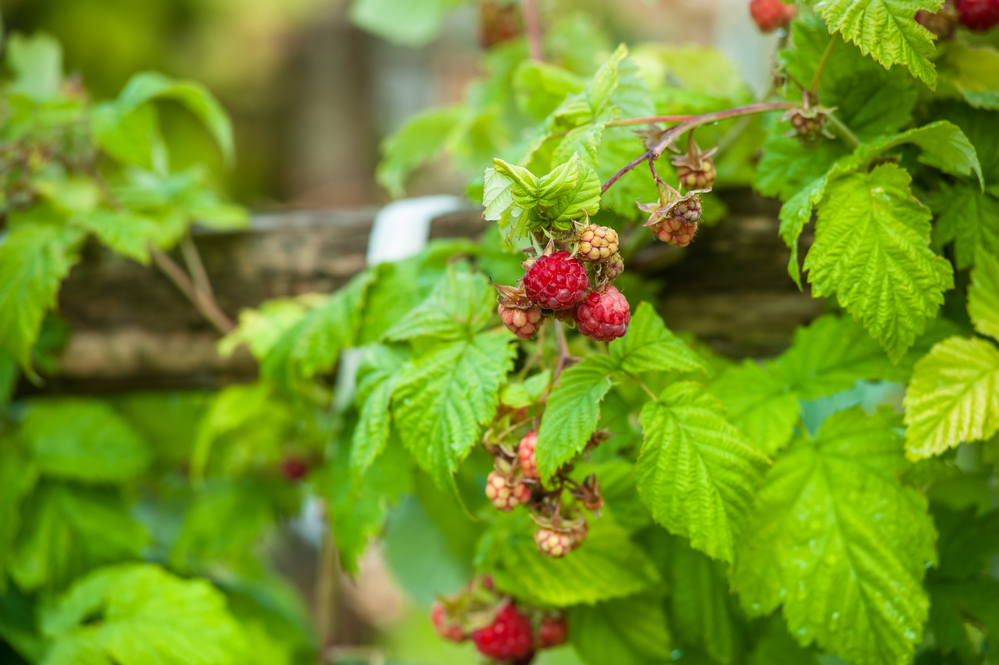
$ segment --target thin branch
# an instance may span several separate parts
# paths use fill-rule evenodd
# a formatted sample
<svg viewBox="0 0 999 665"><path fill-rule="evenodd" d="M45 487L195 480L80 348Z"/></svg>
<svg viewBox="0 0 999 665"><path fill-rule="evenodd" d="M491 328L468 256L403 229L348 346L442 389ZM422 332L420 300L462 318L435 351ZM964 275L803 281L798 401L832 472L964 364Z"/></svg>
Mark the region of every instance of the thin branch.
<svg viewBox="0 0 999 665"><path fill-rule="evenodd" d="M181 252L195 285L199 291L210 299L214 299L214 295L212 287L203 263L200 254L189 233L186 233L182 239L180 245Z"/></svg>
<svg viewBox="0 0 999 665"><path fill-rule="evenodd" d="M818 88L826 65L834 47L838 42L839 33L835 33L831 38L818 64L810 86L809 91L813 99L817 99Z"/></svg>
<svg viewBox="0 0 999 665"><path fill-rule="evenodd" d="M801 105L789 102L773 102L769 103L756 104L698 116L666 130L661 140L650 150L633 160L614 175L602 187L601 194L605 193L618 179L649 158L656 159L682 134L697 127L737 117L754 114L796 108Z"/></svg>
<svg viewBox="0 0 999 665"><path fill-rule="evenodd" d="M320 656L318 660L319 665L324 665L327 649L331 648L334 639L333 628L337 619L336 612L336 601L339 570L337 552L333 539L332 529L333 525L328 521L328 528L323 537L318 565L314 603L314 612Z"/></svg>
<svg viewBox="0 0 999 665"><path fill-rule="evenodd" d="M839 119L832 113L826 114L826 116L836 128L841 137L849 143L855 148L862 144L861 143L860 139Z"/></svg>
<svg viewBox="0 0 999 665"><path fill-rule="evenodd" d="M525 30L529 46L530 56L532 60L540 62L544 60L542 31L540 21L536 0L521 0L521 7L525 25Z"/></svg>
<svg viewBox="0 0 999 665"><path fill-rule="evenodd" d="M658 116L618 120L608 123L607 126L621 126L643 124L663 123L668 122L683 122L691 120L698 116L688 115L675 115L673 116Z"/></svg>
<svg viewBox="0 0 999 665"><path fill-rule="evenodd" d="M168 255L158 248L151 248L150 253L153 261L158 267L188 299L203 316L222 334L226 334L235 329L235 324L219 308L213 299L206 296L198 289L180 266Z"/></svg>
<svg viewBox="0 0 999 665"><path fill-rule="evenodd" d="M564 328L561 321L555 320L554 325L556 332L559 350L559 357L552 377L551 385L555 384L568 363L577 361L578 359L572 356L569 350Z"/></svg>

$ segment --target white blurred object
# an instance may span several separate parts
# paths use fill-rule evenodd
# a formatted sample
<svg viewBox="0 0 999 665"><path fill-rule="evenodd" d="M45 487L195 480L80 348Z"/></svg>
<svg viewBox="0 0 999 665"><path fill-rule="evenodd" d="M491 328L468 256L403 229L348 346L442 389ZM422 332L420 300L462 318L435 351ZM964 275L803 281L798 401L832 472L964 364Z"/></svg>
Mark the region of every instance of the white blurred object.
<svg viewBox="0 0 999 665"><path fill-rule="evenodd" d="M373 266L381 263L401 260L418 254L426 245L429 237L430 225L434 218L466 208L467 204L458 197L447 195L438 195L401 200L388 204L377 213L371 232L367 253L367 264Z"/></svg>
<svg viewBox="0 0 999 665"><path fill-rule="evenodd" d="M749 0L717 0L718 4L715 35L715 46L733 62L740 73L758 96L766 92L771 84L771 54L775 53L779 40L779 33L765 35L761 33L751 18L749 10Z"/></svg>

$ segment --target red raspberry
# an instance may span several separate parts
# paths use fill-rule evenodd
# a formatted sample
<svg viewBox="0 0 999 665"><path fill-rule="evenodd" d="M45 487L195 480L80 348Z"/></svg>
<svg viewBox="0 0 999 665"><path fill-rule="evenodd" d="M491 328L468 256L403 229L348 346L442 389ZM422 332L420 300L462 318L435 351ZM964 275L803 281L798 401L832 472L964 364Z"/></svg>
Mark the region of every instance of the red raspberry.
<svg viewBox="0 0 999 665"><path fill-rule="evenodd" d="M540 527L534 534L534 540L538 549L541 554L554 558L561 558L574 548L574 541L571 533L559 531L552 528Z"/></svg>
<svg viewBox="0 0 999 665"><path fill-rule="evenodd" d="M625 297L613 286L607 286L603 293L595 291L589 294L574 312L574 317L581 333L593 339L600 341L609 341L624 336L631 318L630 307Z"/></svg>
<svg viewBox="0 0 999 665"><path fill-rule="evenodd" d="M545 616L542 620L538 629L538 642L539 648L548 648L558 646L563 644L567 641L568 633L568 628L566 618L560 614L556 616Z"/></svg>
<svg viewBox="0 0 999 665"><path fill-rule="evenodd" d="M617 232L613 229L606 227L594 225L589 225L582 228L579 235L578 256L585 261L601 263L607 261L618 252L619 240Z"/></svg>
<svg viewBox="0 0 999 665"><path fill-rule="evenodd" d="M533 633L531 623L527 617L520 613L512 603L508 603L499 610L493 622L489 626L472 632L470 636L480 653L486 656L502 661L525 659L533 652Z"/></svg>
<svg viewBox="0 0 999 665"><path fill-rule="evenodd" d="M751 0L749 7L752 18L760 30L766 34L787 26L793 17L796 10L793 5L784 4L781 0Z"/></svg>
<svg viewBox="0 0 999 665"><path fill-rule="evenodd" d="M509 307L499 304L498 311L505 326L519 338L524 340L529 339L535 335L542 324L544 317L540 308L536 306L525 308Z"/></svg>
<svg viewBox="0 0 999 665"><path fill-rule="evenodd" d="M431 619L435 629L439 635L445 639L455 642L464 642L468 637L457 621L453 620L449 615L444 605L440 601L436 601L433 605L431 611Z"/></svg>
<svg viewBox="0 0 999 665"><path fill-rule="evenodd" d="M539 257L529 269L523 280L527 295L530 300L543 308L554 310L569 309L584 299L589 288L589 280L584 265L565 251L558 251L551 255Z"/></svg>
<svg viewBox="0 0 999 665"><path fill-rule="evenodd" d="M956 8L959 22L970 30L978 32L985 32L999 24L999 0L956 0Z"/></svg>
<svg viewBox="0 0 999 665"><path fill-rule="evenodd" d="M308 465L306 461L300 458L292 456L288 456L283 459L281 463L281 472L284 477L291 481L299 481L304 478L308 470Z"/></svg>
<svg viewBox="0 0 999 665"><path fill-rule="evenodd" d="M519 443L518 449L521 471L525 477L536 480L540 480L537 464L535 451L537 439L537 432L532 430L525 435Z"/></svg>
<svg viewBox="0 0 999 665"><path fill-rule="evenodd" d="M487 497L498 510L508 512L520 505L528 503L531 498L531 490L528 485L518 480L510 483L505 476L494 470L488 477L485 492Z"/></svg>
<svg viewBox="0 0 999 665"><path fill-rule="evenodd" d="M702 160L701 169L695 169L688 165L684 164L677 166L677 175L680 183L688 189L693 190L701 190L710 188L713 184L716 178L716 170L712 160L709 158Z"/></svg>

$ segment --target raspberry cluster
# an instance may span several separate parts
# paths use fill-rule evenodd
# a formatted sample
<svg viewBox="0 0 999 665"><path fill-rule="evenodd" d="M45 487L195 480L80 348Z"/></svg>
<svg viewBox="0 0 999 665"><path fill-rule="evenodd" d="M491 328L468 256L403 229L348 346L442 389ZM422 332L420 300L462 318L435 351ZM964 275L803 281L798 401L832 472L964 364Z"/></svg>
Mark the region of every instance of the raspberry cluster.
<svg viewBox="0 0 999 665"><path fill-rule="evenodd" d="M978 32L984 32L990 30L999 24L999 0L955 0L955 7L958 21L964 26L970 30Z"/></svg>
<svg viewBox="0 0 999 665"><path fill-rule="evenodd" d="M555 318L578 327L583 334L600 341L610 341L625 334L631 316L629 302L619 291L610 285L625 269L619 251L619 236L612 228L589 224L577 226L572 234L557 241L563 247L556 250L556 240L550 240L548 248L538 256L524 262L525 274L519 287L497 285L499 305L498 311L506 327L521 339L530 339L548 319Z"/></svg>
<svg viewBox="0 0 999 665"><path fill-rule="evenodd" d="M707 190L693 190L684 194L668 185L660 184L660 198L658 202L647 204L638 203L638 208L650 214L649 220L643 225L651 228L660 241L680 248L685 247L691 242L697 230L702 214L702 202L698 194Z"/></svg>
<svg viewBox="0 0 999 665"><path fill-rule="evenodd" d="M523 664L530 663L537 651L565 644L568 638L568 625L562 612L542 610L517 601L512 597L499 593L491 577L477 577L470 581L460 593L437 599L431 610L431 621L439 635L448 641L463 642L470 639L481 654L496 661Z"/></svg>
<svg viewBox="0 0 999 665"><path fill-rule="evenodd" d="M548 489L542 484L536 458L537 432L532 429L521 438L515 449L511 449L501 443L491 443L491 430L487 432L485 446L494 457L494 471L490 473L486 483L485 494L496 509L507 512L519 506L526 506L537 528L534 539L539 552L549 557L560 558L580 546L587 537L588 525L582 511L583 507L597 517L603 504L599 483L593 474L579 484L560 471L552 480ZM607 435L603 433L596 433L590 441L590 447L596 447ZM569 498L562 496L567 487Z"/></svg>

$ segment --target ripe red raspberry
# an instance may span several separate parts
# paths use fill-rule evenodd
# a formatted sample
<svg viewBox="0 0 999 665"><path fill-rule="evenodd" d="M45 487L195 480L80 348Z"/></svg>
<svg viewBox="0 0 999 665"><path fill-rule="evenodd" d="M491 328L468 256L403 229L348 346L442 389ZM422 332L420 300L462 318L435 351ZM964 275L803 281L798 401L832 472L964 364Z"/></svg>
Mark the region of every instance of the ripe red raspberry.
<svg viewBox="0 0 999 665"><path fill-rule="evenodd" d="M498 307L498 311L505 326L519 338L524 340L532 338L537 332L543 323L544 317L540 307L534 305L528 308L508 307L501 303Z"/></svg>
<svg viewBox="0 0 999 665"><path fill-rule="evenodd" d="M589 280L584 265L565 251L559 251L550 255L539 257L528 271L523 280L528 298L543 308L554 310L569 309L584 299L589 286Z"/></svg>
<svg viewBox="0 0 999 665"><path fill-rule="evenodd" d="M618 252L619 240L617 232L613 229L606 227L594 225L587 225L581 229L579 236L578 251L577 256L586 261L602 263L608 260Z"/></svg>
<svg viewBox="0 0 999 665"><path fill-rule="evenodd" d="M625 297L613 286L607 286L603 293L595 291L589 294L574 312L574 316L581 333L593 339L600 341L609 341L624 336L631 318L630 307Z"/></svg>
<svg viewBox="0 0 999 665"><path fill-rule="evenodd" d="M551 616L544 616L538 628L538 642L539 648L549 648L561 645L567 641L568 633L567 621L563 615Z"/></svg>
<svg viewBox="0 0 999 665"><path fill-rule="evenodd" d="M956 0L956 8L959 22L970 30L978 32L985 32L999 24L999 0Z"/></svg>
<svg viewBox="0 0 999 665"><path fill-rule="evenodd" d="M505 476L494 470L488 477L485 492L487 497L498 510L508 512L520 505L528 503L531 498L531 490L528 485L518 480L509 483Z"/></svg>
<svg viewBox="0 0 999 665"><path fill-rule="evenodd" d="M554 558L561 558L574 548L574 540L571 533L559 531L552 528L543 527L539 527L534 536L534 540L538 549L541 554Z"/></svg>
<svg viewBox="0 0 999 665"><path fill-rule="evenodd" d="M785 4L779 0L751 0L749 7L752 18L760 30L766 34L787 26L795 14L796 8L792 5Z"/></svg>
<svg viewBox="0 0 999 665"><path fill-rule="evenodd" d="M665 219L658 225L654 229L659 240L666 243L680 248L685 247L691 242L697 230L697 224L686 224L671 217Z"/></svg>
<svg viewBox="0 0 999 665"><path fill-rule="evenodd" d="M502 661L525 659L533 652L533 630L529 619L518 611L512 603L508 603L498 611L494 620L490 625L472 632L470 637L481 654Z"/></svg>
<svg viewBox="0 0 999 665"><path fill-rule="evenodd" d="M445 639L455 642L464 642L468 637L458 622L448 615L448 612L441 601L436 601L433 605L431 611L431 619L435 629L439 635Z"/></svg>
<svg viewBox="0 0 999 665"><path fill-rule="evenodd" d="M290 481L299 481L304 478L308 470L308 465L306 461L300 458L293 456L288 456L283 459L281 463L281 471L283 476Z"/></svg>
<svg viewBox="0 0 999 665"><path fill-rule="evenodd" d="M535 451L537 439L537 432L532 430L525 435L518 444L518 455L520 462L521 471L525 477L536 480L540 480L537 464Z"/></svg>

